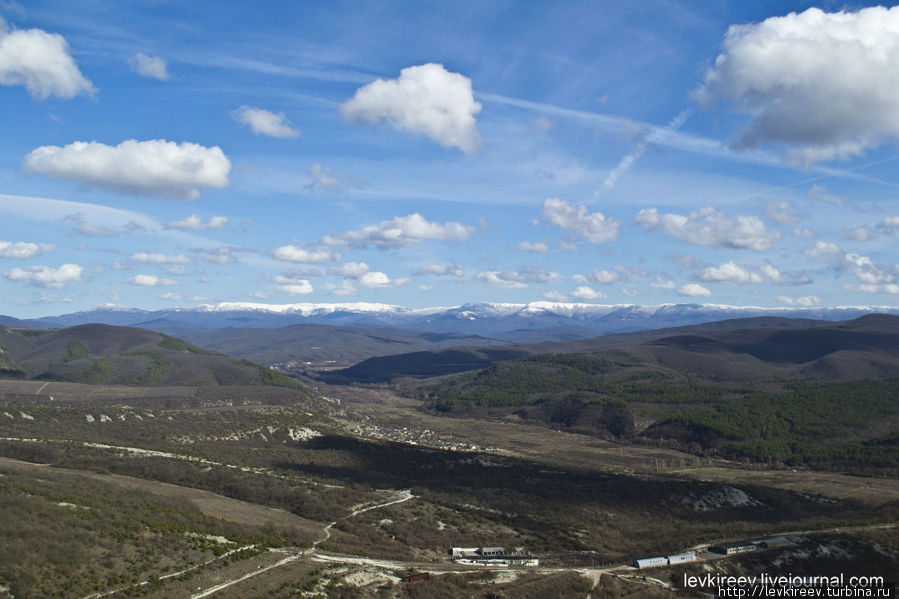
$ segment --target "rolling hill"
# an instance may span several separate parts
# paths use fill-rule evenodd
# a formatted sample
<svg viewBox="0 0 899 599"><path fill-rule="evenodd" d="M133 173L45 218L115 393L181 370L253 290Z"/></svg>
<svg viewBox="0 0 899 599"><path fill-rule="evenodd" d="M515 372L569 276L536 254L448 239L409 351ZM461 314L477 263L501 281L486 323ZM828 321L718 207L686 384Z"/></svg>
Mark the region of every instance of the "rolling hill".
<svg viewBox="0 0 899 599"><path fill-rule="evenodd" d="M481 369L500 362L537 354L576 353L593 353L616 350L614 354L627 361L669 364L674 371L695 368L700 377L704 368L714 378L716 370L730 379L753 378L760 374L759 368L773 368L771 375L790 376L790 371L770 360L767 367L761 365L768 351L772 357L792 352L798 361L802 344L818 347L817 340L827 340L827 347L846 349L839 345L853 339L851 348L860 348L867 342L877 345L875 338L862 339L868 333L854 329L844 331L840 323L818 320L771 317L756 317L645 331L605 335L599 337L535 344L506 345L500 348L456 348L427 352L417 352L370 358L351 367L324 375L328 380L338 382L384 382L403 377L430 377ZM899 322L899 317L870 315L858 319L856 327L868 327L878 335L878 322ZM695 353L702 353L702 360L695 360ZM822 330L818 338L814 337L816 329Z"/></svg>
<svg viewBox="0 0 899 599"><path fill-rule="evenodd" d="M299 383L260 364L201 349L179 339L144 329L96 324L88 324L58 330L16 329L0 326L0 376L96 384L119 384L148 386L271 385L303 388Z"/></svg>
<svg viewBox="0 0 899 599"><path fill-rule="evenodd" d="M655 337L643 332L644 343L623 344L629 336L594 340L592 351L553 353L535 351L560 344L528 347L529 354L475 371L440 377L398 380L397 388L440 412L508 418L633 442L662 444L697 453L828 467L846 466L894 471L899 464L899 316L871 315L841 323L777 323L753 321L755 328L730 328L741 323L718 323L718 330L682 329ZM589 341L577 341L567 346L590 347ZM362 372L367 361L347 371Z"/></svg>

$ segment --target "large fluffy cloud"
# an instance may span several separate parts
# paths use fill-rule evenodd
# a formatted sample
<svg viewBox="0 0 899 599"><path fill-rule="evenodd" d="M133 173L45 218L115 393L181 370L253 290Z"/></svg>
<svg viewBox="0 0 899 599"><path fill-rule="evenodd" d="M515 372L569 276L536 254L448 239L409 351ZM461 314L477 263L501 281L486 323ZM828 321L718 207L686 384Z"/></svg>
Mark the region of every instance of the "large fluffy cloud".
<svg viewBox="0 0 899 599"><path fill-rule="evenodd" d="M468 240L475 231L474 227L456 222L449 222L441 224L428 221L418 213L408 215L371 225L336 236L325 235L320 242L328 246L347 245L357 247L373 246L384 249L406 247L428 240L463 241Z"/></svg>
<svg viewBox="0 0 899 599"><path fill-rule="evenodd" d="M549 223L570 232L572 237L582 239L594 243L613 241L617 238L620 224L617 220L605 217L601 212L590 213L584 204L574 205L557 198L550 198L545 200L542 211L544 220Z"/></svg>
<svg viewBox="0 0 899 599"><path fill-rule="evenodd" d="M294 138L299 137L300 131L290 126L289 122L284 113L274 113L264 109L244 105L230 113L235 122L248 126L256 135L264 135L277 138Z"/></svg>
<svg viewBox="0 0 899 599"><path fill-rule="evenodd" d="M82 280L83 268L75 264L64 264L55 269L48 266L38 266L23 268L17 267L3 273L4 277L11 281L28 283L35 286L47 288L61 288L72 282L78 282Z"/></svg>
<svg viewBox="0 0 899 599"><path fill-rule="evenodd" d="M735 221L727 218L713 207L705 207L687 216L676 214L660 214L656 208L640 210L636 218L637 224L649 229L668 233L684 241L699 245L714 247L725 247L741 249L764 250L770 249L780 237L779 233L768 231L760 218L753 216L737 216Z"/></svg>
<svg viewBox="0 0 899 599"><path fill-rule="evenodd" d="M723 51L705 75L704 84L695 92L700 101L709 103L718 98L731 99L739 109L753 117L738 141L739 145L752 147L760 143L775 142L790 144L790 159L805 165L836 158L844 159L860 154L889 137L899 137L899 62L895 59L899 48L899 8L870 7L854 12L827 13L815 8L781 17L773 17L756 24L731 26L724 38Z"/></svg>
<svg viewBox="0 0 899 599"><path fill-rule="evenodd" d="M0 241L0 258L4 258L27 259L48 253L54 250L54 246L50 244L26 242L20 242Z"/></svg>
<svg viewBox="0 0 899 599"><path fill-rule="evenodd" d="M474 100L470 79L460 74L447 71L441 64L430 63L402 69L399 78L392 80L379 79L357 90L354 97L340 107L341 115L347 120L367 124L386 122L397 129L425 135L443 146L458 148L467 153L473 152L480 144L475 118L482 106Z"/></svg>
<svg viewBox="0 0 899 599"><path fill-rule="evenodd" d="M190 142L176 143L160 139L145 141L127 140L114 147L97 142L75 142L66 146L41 146L26 155L24 165L27 170L74 181L84 185L140 195L159 195L177 199L193 199L198 196L200 187L220 188L229 185L230 161L219 147L206 147Z"/></svg>
<svg viewBox="0 0 899 599"><path fill-rule="evenodd" d="M0 17L0 85L23 85L32 97L43 100L52 95L64 98L71 98L82 93L91 94L95 91L90 81L83 76L69 52L68 42L60 35L48 33L40 29L14 30L10 31L5 21Z"/></svg>

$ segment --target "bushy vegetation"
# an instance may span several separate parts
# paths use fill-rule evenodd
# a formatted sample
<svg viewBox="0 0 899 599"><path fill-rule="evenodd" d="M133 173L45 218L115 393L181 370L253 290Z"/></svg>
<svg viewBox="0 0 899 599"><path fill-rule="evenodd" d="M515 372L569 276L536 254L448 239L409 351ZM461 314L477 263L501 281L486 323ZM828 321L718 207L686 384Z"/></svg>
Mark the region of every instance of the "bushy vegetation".
<svg viewBox="0 0 899 599"><path fill-rule="evenodd" d="M159 575L180 570L222 554L227 550L251 543L264 545L267 539L238 525L211 518L191 507L151 494L137 494L95 481L86 481L46 470L38 480L24 472L6 471L0 479L0 513L5 514L0 550L0 578L15 597L81 597L91 593L129 587L145 580L158 580ZM231 543L219 543L208 540L211 535L226 537ZM230 560L248 557L235 553Z"/></svg>
<svg viewBox="0 0 899 599"><path fill-rule="evenodd" d="M95 360L90 368L85 370L74 372L69 372L58 376L58 378L63 381L76 383L93 384L101 383L111 376L114 370L110 361L105 358L100 358Z"/></svg>
<svg viewBox="0 0 899 599"><path fill-rule="evenodd" d="M792 465L807 464L824 465L829 463L884 468L899 468L899 434L895 433L867 440L853 439L856 434L899 414L899 379L887 379L825 384L793 382L786 385L782 394L756 392L737 398L729 398L707 405L689 408L654 425L646 434L660 438L670 437L743 456L756 461L769 462L781 461Z"/></svg>
<svg viewBox="0 0 899 599"><path fill-rule="evenodd" d="M185 352L202 355L215 355L216 352L205 350L178 338L172 337L168 335L162 334L163 340L158 343L158 347L174 351Z"/></svg>
<svg viewBox="0 0 899 599"><path fill-rule="evenodd" d="M889 429L872 437L867 431L899 416L899 379L870 380L830 383L797 381L768 383L751 385L710 381L688 376L679 376L586 354L551 354L531 356L410 388L412 392L438 411L471 413L472 408L513 410L526 417L584 432L630 436L635 431L626 421L651 413L654 422L640 437L673 442L680 448L706 454L712 453L758 461L848 469L899 469L899 444L896 431ZM613 431L608 416L612 413L618 421Z"/></svg>
<svg viewBox="0 0 899 599"><path fill-rule="evenodd" d="M647 401L667 403L703 403L719 399L728 389L685 377L676 381L664 373L644 369L635 364L617 362L585 354L540 354L497 364L480 371L447 378L437 384L426 384L417 389L419 397L431 400L437 410L448 411L456 405L473 405L487 407L520 406L532 404L555 395L576 392L584 396L591 395L598 398ZM621 377L621 370L633 369L632 375ZM615 380L608 380L607 374L614 371L616 375Z"/></svg>
<svg viewBox="0 0 899 599"><path fill-rule="evenodd" d="M73 361L89 357L90 353L89 349L82 343L78 341L72 341L67 344L67 355L65 361Z"/></svg>

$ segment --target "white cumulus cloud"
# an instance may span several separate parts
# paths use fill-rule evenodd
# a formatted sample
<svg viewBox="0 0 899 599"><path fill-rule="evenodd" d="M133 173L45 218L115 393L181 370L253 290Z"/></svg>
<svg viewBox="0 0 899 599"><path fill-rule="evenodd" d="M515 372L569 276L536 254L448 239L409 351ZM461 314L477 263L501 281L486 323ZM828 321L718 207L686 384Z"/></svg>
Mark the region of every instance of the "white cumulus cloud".
<svg viewBox="0 0 899 599"><path fill-rule="evenodd" d="M361 286L369 288L392 287L404 285L409 282L409 278L392 279L384 273L379 271L371 271L370 266L363 262L348 262L328 269L328 274L340 277L346 280L354 280ZM353 285L345 285L341 288L348 294L355 292L355 289L350 289ZM336 294L340 295L339 290Z"/></svg>
<svg viewBox="0 0 899 599"><path fill-rule="evenodd" d="M237 122L247 126L257 135L264 135L277 138L295 138L300 136L300 131L292 127L284 113L274 113L264 109L244 105L231 112L232 118Z"/></svg>
<svg viewBox="0 0 899 599"><path fill-rule="evenodd" d="M38 266L23 268L14 268L2 274L6 279L15 282L24 282L35 286L47 288L61 288L72 282L78 282L82 281L83 267L75 264L64 264L55 269L48 266Z"/></svg>
<svg viewBox="0 0 899 599"><path fill-rule="evenodd" d="M541 284L561 280L559 273L550 271L543 267L533 265L528 267L522 268L517 271L485 271L478 273L477 278L490 284L498 286L513 288L525 288L532 284Z"/></svg>
<svg viewBox="0 0 899 599"><path fill-rule="evenodd" d="M803 296L795 298L784 296L778 296L777 300L786 305L804 307L810 307L821 304L820 297L813 295L808 296Z"/></svg>
<svg viewBox="0 0 899 599"><path fill-rule="evenodd" d="M335 267L329 268L327 274L348 278L357 278L370 271L370 266L363 262L347 262Z"/></svg>
<svg viewBox="0 0 899 599"><path fill-rule="evenodd" d="M140 75L144 77L154 78L165 81L169 79L169 74L167 71L167 63L163 58L151 56L139 52L134 55L130 61L132 68Z"/></svg>
<svg viewBox="0 0 899 599"><path fill-rule="evenodd" d="M709 104L720 98L732 100L737 109L751 116L751 121L736 143L747 148L769 142L788 144L790 160L807 166L820 161L851 158L877 146L886 139L899 137L899 62L895 58L899 48L899 7L886 8L878 6L851 12L826 13L815 7L801 13L769 18L761 23L731 26L725 35L722 52L705 75L704 82L694 94L700 101Z"/></svg>
<svg viewBox="0 0 899 599"><path fill-rule="evenodd" d="M330 250L318 248L309 248L292 245L284 245L276 248L272 250L271 255L276 259L284 261L300 263L319 263L338 262L342 259L340 253Z"/></svg>
<svg viewBox="0 0 899 599"><path fill-rule="evenodd" d="M131 261L150 264L167 265L183 265L191 263L191 259L184 254L168 255L156 253L142 252L138 252L131 256Z"/></svg>
<svg viewBox="0 0 899 599"><path fill-rule="evenodd" d="M758 266L744 266L738 265L731 260L718 266L710 266L703 269L697 274L696 278L701 281L742 285L747 284L761 284L765 283L785 285L795 285L809 282L806 277L798 275L788 275L783 273L771 264L765 264Z"/></svg>
<svg viewBox="0 0 899 599"><path fill-rule="evenodd" d="M408 284L409 278L391 279L385 273L377 271L372 271L362 274L357 280L359 285L368 288L393 287Z"/></svg>
<svg viewBox="0 0 899 599"><path fill-rule="evenodd" d="M707 297L711 296L711 292L706 288L698 284L690 283L682 286L677 290L680 295L691 297Z"/></svg>
<svg viewBox="0 0 899 599"><path fill-rule="evenodd" d="M803 254L809 257L816 258L822 257L831 259L843 256L843 250L835 243L818 240L813 244L806 247L802 250Z"/></svg>
<svg viewBox="0 0 899 599"><path fill-rule="evenodd" d="M574 205L557 198L549 198L544 201L542 212L544 221L569 232L572 238L583 239L592 243L599 243L613 241L617 238L620 224L617 220L605 216L599 212L590 213L588 209L584 204Z"/></svg>
<svg viewBox="0 0 899 599"><path fill-rule="evenodd" d="M53 251L55 246L43 243L21 242L0 241L0 258L26 259L42 255Z"/></svg>
<svg viewBox="0 0 899 599"><path fill-rule="evenodd" d="M464 276L464 268L462 265L455 263L435 263L423 266L412 274L416 276L426 275L445 276L450 276L460 278Z"/></svg>
<svg viewBox="0 0 899 599"><path fill-rule="evenodd" d="M476 127L476 117L482 106L474 100L470 79L460 74L447 71L442 64L429 63L402 69L399 78L391 80L379 79L358 89L353 98L340 106L341 116L349 121L371 125L384 122L399 130L425 135L445 147L455 147L467 153L475 151L480 144L480 137Z"/></svg>
<svg viewBox="0 0 899 599"><path fill-rule="evenodd" d="M42 146L25 155L24 166L27 170L73 181L87 186L140 195L158 195L181 200L197 198L201 187L221 188L229 185L230 161L219 147L206 147L190 142L177 143L160 139L147 141L127 140L114 147L98 142L75 142L66 146Z"/></svg>
<svg viewBox="0 0 899 599"><path fill-rule="evenodd" d="M325 235L320 244L329 246L344 245L359 247L374 246L382 249L407 247L428 240L461 241L468 240L475 231L474 227L456 222L449 222L441 224L428 221L418 213L408 215L371 225L336 236Z"/></svg>
<svg viewBox="0 0 899 599"><path fill-rule="evenodd" d="M570 293L572 296L583 300L592 301L598 299L603 299L607 297L604 293L595 290L588 286L580 286Z"/></svg>
<svg viewBox="0 0 899 599"><path fill-rule="evenodd" d="M228 223L228 218L224 216L214 216L205 221L198 214L193 214L181 220L174 220L165 225L165 229L198 231L223 229Z"/></svg>
<svg viewBox="0 0 899 599"><path fill-rule="evenodd" d="M220 246L220 247L209 249L197 249L193 250L194 254L197 259L212 263L221 265L231 263L237 261L234 248Z"/></svg>
<svg viewBox="0 0 899 599"><path fill-rule="evenodd" d="M786 201L770 201L765 203L765 216L768 220L779 224L794 223L798 221L800 217L796 212L792 204Z"/></svg>
<svg viewBox="0 0 899 599"><path fill-rule="evenodd" d="M284 291L290 295L308 295L315 290L308 280L294 277L290 277L279 275L272 280L282 291Z"/></svg>
<svg viewBox="0 0 899 599"><path fill-rule="evenodd" d="M731 220L713 207L705 207L687 216L676 214L660 214L656 208L640 210L636 218L636 223L650 230L661 231L672 235L686 242L711 247L724 247L740 249L769 250L780 237L779 233L768 231L760 218L753 216L737 216L735 220Z"/></svg>
<svg viewBox="0 0 899 599"><path fill-rule="evenodd" d="M40 29L10 30L5 21L0 17L0 85L10 86L23 85L33 98L43 100L51 96L70 98L82 93L90 95L94 94L95 90L91 82L82 75L70 53L68 43L62 35L49 33Z"/></svg>
<svg viewBox="0 0 899 599"><path fill-rule="evenodd" d="M540 253L545 252L549 250L549 246L544 242L535 242L523 241L518 244L511 246L515 249L526 252L535 253Z"/></svg>
<svg viewBox="0 0 899 599"><path fill-rule="evenodd" d="M177 285L177 282L173 280L165 278L160 278L155 275L138 274L133 277L129 278L126 282L133 285L153 287L156 286L170 286Z"/></svg>

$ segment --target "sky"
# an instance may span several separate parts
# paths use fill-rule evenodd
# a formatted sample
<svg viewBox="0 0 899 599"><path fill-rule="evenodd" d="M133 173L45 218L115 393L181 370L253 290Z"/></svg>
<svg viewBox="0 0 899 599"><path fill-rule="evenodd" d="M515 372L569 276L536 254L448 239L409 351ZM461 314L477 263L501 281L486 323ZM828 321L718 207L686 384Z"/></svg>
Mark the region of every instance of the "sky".
<svg viewBox="0 0 899 599"><path fill-rule="evenodd" d="M761 307L898 306L899 296L899 7L844 3L696 1L470 2L221 2L0 0L0 314L34 318L108 305L157 310L223 302L286 303L378 302L415 308L483 302L580 302L604 304L706 303Z"/></svg>

